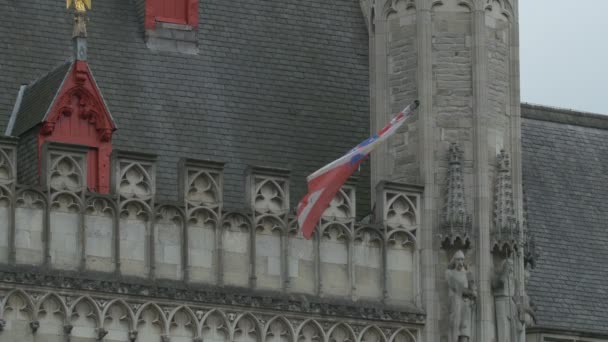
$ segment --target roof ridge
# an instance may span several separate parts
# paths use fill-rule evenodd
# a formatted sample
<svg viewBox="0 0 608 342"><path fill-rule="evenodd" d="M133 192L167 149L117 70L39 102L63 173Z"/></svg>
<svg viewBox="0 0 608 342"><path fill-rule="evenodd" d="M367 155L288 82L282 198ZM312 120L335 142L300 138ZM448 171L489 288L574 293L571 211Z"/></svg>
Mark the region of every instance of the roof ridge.
<svg viewBox="0 0 608 342"><path fill-rule="evenodd" d="M521 115L523 118L571 125L585 127L604 129L608 130L608 114L602 114L563 108L527 103L521 103Z"/></svg>

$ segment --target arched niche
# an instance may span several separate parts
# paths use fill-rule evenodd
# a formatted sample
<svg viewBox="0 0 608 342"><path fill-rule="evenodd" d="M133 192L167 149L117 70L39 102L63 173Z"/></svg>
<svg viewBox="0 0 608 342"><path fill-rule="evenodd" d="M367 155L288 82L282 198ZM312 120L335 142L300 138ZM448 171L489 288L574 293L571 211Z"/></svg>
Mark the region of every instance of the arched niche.
<svg viewBox="0 0 608 342"><path fill-rule="evenodd" d="M375 228L371 227L360 227L355 232L355 237L353 245L354 283L356 287L356 293L358 298L381 300L383 297L383 278L384 274L383 267L384 240L382 232Z"/></svg>
<svg viewBox="0 0 608 342"><path fill-rule="evenodd" d="M252 247L251 234L252 224L250 219L246 215L239 213L226 213L222 220L222 237L221 241L222 249L222 259L223 263L222 271L224 284L238 286L248 286L252 273L251 264L253 261L251 258Z"/></svg>
<svg viewBox="0 0 608 342"><path fill-rule="evenodd" d="M176 280L183 279L184 274L183 255L185 218L183 212L180 208L170 205L162 205L157 208L154 226L154 249L155 277L163 279L171 279Z"/></svg>
<svg viewBox="0 0 608 342"><path fill-rule="evenodd" d="M335 222L332 222L321 227L320 244L320 275L322 286L322 294L327 296L346 297L350 296L351 290L349 250L352 238L350 229L347 225Z"/></svg>
<svg viewBox="0 0 608 342"><path fill-rule="evenodd" d="M220 221L215 211L204 207L199 207L191 212L189 218L187 227L188 239L188 256L190 281L213 284L217 283L219 257L218 243L219 227Z"/></svg>
<svg viewBox="0 0 608 342"><path fill-rule="evenodd" d="M114 271L116 266L115 253L115 245L116 219L117 211L114 202L109 199L102 197L92 197L87 200L87 206L84 217L85 241L85 261L87 270L95 271L110 272Z"/></svg>
<svg viewBox="0 0 608 342"><path fill-rule="evenodd" d="M46 212L48 209L48 204L46 195L35 189L30 189L26 188L17 192L15 214L15 242L16 260L17 264L39 265L44 262L45 246L44 239L46 220Z"/></svg>

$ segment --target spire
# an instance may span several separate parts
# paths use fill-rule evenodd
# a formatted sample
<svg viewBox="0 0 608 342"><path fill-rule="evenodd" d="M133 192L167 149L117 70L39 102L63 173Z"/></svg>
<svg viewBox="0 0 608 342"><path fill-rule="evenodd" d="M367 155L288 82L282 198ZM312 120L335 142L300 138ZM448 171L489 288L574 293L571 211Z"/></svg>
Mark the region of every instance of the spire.
<svg viewBox="0 0 608 342"><path fill-rule="evenodd" d="M511 172L511 168L509 155L502 149L497 157L497 173L495 187L494 224L493 238L494 242L494 247L502 248L507 247L512 250L517 248L517 244L520 240L519 233L519 223L515 215L513 200L513 196Z"/></svg>
<svg viewBox="0 0 608 342"><path fill-rule="evenodd" d="M444 232L443 237L443 245L453 245L458 238L467 247L470 243L470 237L472 229L471 217L467 212L464 191L462 164L462 152L457 144L453 143L449 146L448 156L449 162L447 178L447 190L442 223Z"/></svg>
<svg viewBox="0 0 608 342"><path fill-rule="evenodd" d="M66 8L70 9L74 8L74 26L72 35L74 51L74 56L75 60L86 61L87 57L87 44L86 37L87 39L86 20L87 20L86 11L91 9L91 0L66 0Z"/></svg>

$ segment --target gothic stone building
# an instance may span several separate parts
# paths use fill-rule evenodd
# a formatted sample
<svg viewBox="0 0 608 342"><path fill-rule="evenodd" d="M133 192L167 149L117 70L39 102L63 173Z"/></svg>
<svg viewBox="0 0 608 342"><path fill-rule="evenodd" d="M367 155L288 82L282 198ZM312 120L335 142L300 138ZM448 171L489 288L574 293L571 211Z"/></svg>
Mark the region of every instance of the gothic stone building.
<svg viewBox="0 0 608 342"><path fill-rule="evenodd" d="M0 341L213 342L575 342L608 341L608 201L608 119L602 116L519 103L518 0L131 0L73 1L68 11L60 0L0 0L0 125L6 134L0 140ZM306 190L305 176L353 147L415 98L422 106L404 128L378 149L337 195L322 217L312 240L304 240L294 219L294 206Z"/></svg>

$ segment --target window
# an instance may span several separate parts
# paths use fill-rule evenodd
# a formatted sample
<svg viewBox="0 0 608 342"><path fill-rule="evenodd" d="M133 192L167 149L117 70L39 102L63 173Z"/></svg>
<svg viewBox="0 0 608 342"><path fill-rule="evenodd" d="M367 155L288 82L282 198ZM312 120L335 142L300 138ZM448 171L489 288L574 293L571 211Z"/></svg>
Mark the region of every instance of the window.
<svg viewBox="0 0 608 342"><path fill-rule="evenodd" d="M155 29L157 23L168 23L184 25L194 27L198 26L198 0L146 0L146 29Z"/></svg>

